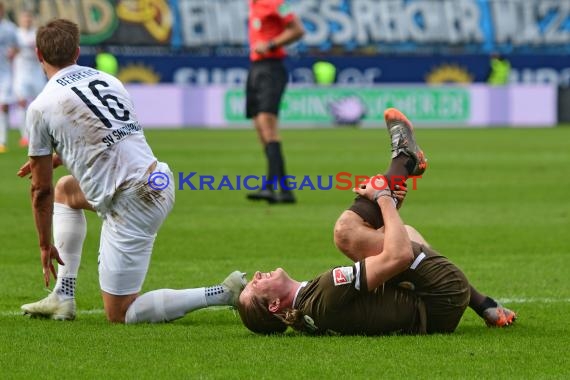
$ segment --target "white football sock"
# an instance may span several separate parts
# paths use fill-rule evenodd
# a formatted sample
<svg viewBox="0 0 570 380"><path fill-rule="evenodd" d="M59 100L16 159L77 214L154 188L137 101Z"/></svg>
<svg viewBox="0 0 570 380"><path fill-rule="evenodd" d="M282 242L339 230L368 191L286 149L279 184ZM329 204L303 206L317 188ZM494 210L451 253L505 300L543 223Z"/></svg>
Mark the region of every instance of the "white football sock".
<svg viewBox="0 0 570 380"><path fill-rule="evenodd" d="M140 296L131 304L126 313L125 319L125 323L129 324L145 322L149 322L153 323L171 321L182 317L187 313L191 311L207 307L205 292L205 288L197 288L195 289L176 290L170 289L161 289L148 292Z"/></svg>
<svg viewBox="0 0 570 380"><path fill-rule="evenodd" d="M6 145L6 141L8 126L8 113L2 112L0 109L0 145Z"/></svg>
<svg viewBox="0 0 570 380"><path fill-rule="evenodd" d="M54 291L59 295L60 299L65 299L74 298L75 292L75 284L81 260L83 244L86 234L86 221L84 211L80 209L74 209L64 204L54 202L53 225L54 245L58 250L59 254L65 265L58 265L58 270L57 279Z"/></svg>
<svg viewBox="0 0 570 380"><path fill-rule="evenodd" d="M181 290L165 289L156 290L148 292L138 297L130 306L127 311L124 322L128 324L149 322L152 323L171 321L182 317L189 312L211 306L215 306L230 305L231 293L222 286L218 285L216 286Z"/></svg>

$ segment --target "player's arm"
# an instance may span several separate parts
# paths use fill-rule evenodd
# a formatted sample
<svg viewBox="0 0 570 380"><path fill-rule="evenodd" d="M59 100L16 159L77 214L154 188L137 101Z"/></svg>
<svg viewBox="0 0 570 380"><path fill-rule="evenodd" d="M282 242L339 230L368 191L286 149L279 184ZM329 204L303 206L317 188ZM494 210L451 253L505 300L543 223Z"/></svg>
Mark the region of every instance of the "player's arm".
<svg viewBox="0 0 570 380"><path fill-rule="evenodd" d="M302 38L305 32L303 25L299 18L297 16L293 16L290 22L286 26L283 32L274 38L271 42L275 48L288 45Z"/></svg>
<svg viewBox="0 0 570 380"><path fill-rule="evenodd" d="M367 187L355 189L357 193L370 199L377 202L381 210L384 221L384 241L383 250L377 255L366 258L365 263L367 276L367 285L370 290L377 288L391 278L407 269L413 261L413 254L411 242L406 229L398 212L390 189L377 190L371 185L365 186Z"/></svg>
<svg viewBox="0 0 570 380"><path fill-rule="evenodd" d="M53 203L54 193L52 179L53 174L52 163L52 155L42 156L30 157L29 162L32 176L31 181L31 191L32 205L39 241L40 247L51 245L51 224L53 209Z"/></svg>
<svg viewBox="0 0 570 380"><path fill-rule="evenodd" d="M36 227L41 254L41 258L45 285L49 286L50 272L56 277L56 273L52 261L54 259L63 265L56 248L52 245L51 239L52 233L52 222L54 195L53 181L53 169L52 154L44 156L31 156L29 159L31 174L31 196L33 213Z"/></svg>
<svg viewBox="0 0 570 380"><path fill-rule="evenodd" d="M258 43L255 49L258 54L264 54L271 50L273 50L283 46L286 46L298 40L303 36L305 32L302 23L297 16L291 14L289 22L286 25L284 30L278 35L269 41L263 41Z"/></svg>

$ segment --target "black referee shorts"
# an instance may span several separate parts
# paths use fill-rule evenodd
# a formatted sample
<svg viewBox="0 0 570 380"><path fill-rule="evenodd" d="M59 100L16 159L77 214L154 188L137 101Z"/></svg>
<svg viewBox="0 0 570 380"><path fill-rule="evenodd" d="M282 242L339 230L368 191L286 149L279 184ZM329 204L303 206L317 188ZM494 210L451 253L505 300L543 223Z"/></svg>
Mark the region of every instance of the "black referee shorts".
<svg viewBox="0 0 570 380"><path fill-rule="evenodd" d="M248 74L246 88L246 118L252 118L263 112L270 113L278 115L281 99L287 83L288 77L287 71L282 61L278 59L268 59L259 61L252 62Z"/></svg>

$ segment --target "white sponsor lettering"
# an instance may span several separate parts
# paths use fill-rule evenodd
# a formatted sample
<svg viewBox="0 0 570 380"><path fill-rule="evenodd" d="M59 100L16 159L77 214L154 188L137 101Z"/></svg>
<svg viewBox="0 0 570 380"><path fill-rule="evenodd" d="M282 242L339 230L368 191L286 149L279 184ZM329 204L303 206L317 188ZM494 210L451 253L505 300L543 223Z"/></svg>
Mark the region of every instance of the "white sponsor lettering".
<svg viewBox="0 0 570 380"><path fill-rule="evenodd" d="M247 68L237 67L224 68L214 67L199 67L193 68L187 67L183 67L176 70L173 75L173 83L182 84L209 85L209 84L230 85L245 85L247 77ZM338 71L336 83L341 84L358 84L371 85L378 81L382 74L379 68L373 67L362 69L352 67L348 67ZM299 84L310 84L314 83L314 75L311 68L303 67L299 67L292 70L290 74L290 81Z"/></svg>
<svg viewBox="0 0 570 380"><path fill-rule="evenodd" d="M302 44L311 47L335 44L339 45L352 44L356 47L380 43L439 43L452 45L463 44L480 44L486 41L481 3L476 0L418 0L414 1L400 0L381 1L373 0L361 0L348 2L349 9L345 9L346 3L341 0L304 0L292 3L291 8L302 20L307 27ZM491 25L493 42L498 44L529 45L570 44L570 32L565 26L565 21L570 15L570 2L557 0L489 0L489 14ZM243 0L228 0L221 2L206 0L179 0L178 5L184 45L191 47L221 45L247 45L247 2Z"/></svg>
<svg viewBox="0 0 570 380"><path fill-rule="evenodd" d="M533 69L529 68L515 69L512 70L510 76L510 83L539 84L552 84L564 87L570 87L570 67L559 70L552 68L543 67Z"/></svg>

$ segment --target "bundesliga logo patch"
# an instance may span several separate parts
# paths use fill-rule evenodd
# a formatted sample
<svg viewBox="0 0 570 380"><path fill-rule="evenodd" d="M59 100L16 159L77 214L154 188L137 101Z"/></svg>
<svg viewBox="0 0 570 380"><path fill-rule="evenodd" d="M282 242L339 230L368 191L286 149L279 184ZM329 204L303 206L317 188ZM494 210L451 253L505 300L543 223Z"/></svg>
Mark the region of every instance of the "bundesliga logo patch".
<svg viewBox="0 0 570 380"><path fill-rule="evenodd" d="M338 267L340 268L335 268L333 271L333 275L334 285L337 286L352 283L354 279L353 268L351 267Z"/></svg>

